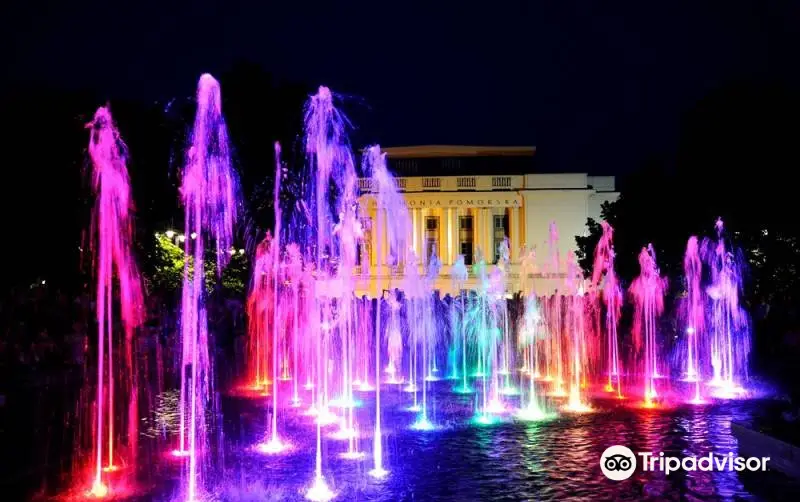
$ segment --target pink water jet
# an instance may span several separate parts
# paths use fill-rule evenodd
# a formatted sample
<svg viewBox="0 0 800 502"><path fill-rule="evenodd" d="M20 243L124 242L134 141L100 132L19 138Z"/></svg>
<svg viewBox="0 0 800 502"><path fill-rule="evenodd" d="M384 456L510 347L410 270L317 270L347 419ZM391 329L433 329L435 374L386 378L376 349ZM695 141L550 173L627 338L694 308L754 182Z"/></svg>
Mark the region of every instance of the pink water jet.
<svg viewBox="0 0 800 502"><path fill-rule="evenodd" d="M705 346L699 342L705 339L705 297L704 292L701 288L702 272L702 265L697 237L693 236L688 240L684 259L684 270L686 285L686 296L681 305L681 311L686 338L685 343L685 380L694 384L694 395L691 402L698 403L703 402L700 383L702 378L700 363L701 347L705 353Z"/></svg>
<svg viewBox="0 0 800 502"><path fill-rule="evenodd" d="M569 335L570 382L569 395L566 410L579 413L585 413L591 411L591 407L585 403L582 393L585 375L587 374L590 355L594 356L590 338L587 333L586 318L588 313L586 297L583 285L583 278L577 267L573 253L569 252L567 263L567 278L566 289L569 294L565 297L566 303L566 326L565 330Z"/></svg>
<svg viewBox="0 0 800 502"><path fill-rule="evenodd" d="M648 408L655 407L659 396L656 386L656 379L659 378L658 335L657 323L664 308L664 296L666 284L666 279L661 277L656 263L655 252L651 245L642 249L639 255L640 274L632 283L629 292L633 298L635 310L633 330L634 348L642 354L644 406Z"/></svg>
<svg viewBox="0 0 800 502"><path fill-rule="evenodd" d="M618 328L623 299L622 292L614 267L615 253L613 246L613 228L606 221L601 222L602 234L595 249L592 284L595 290L602 289L602 294L595 297L598 302L601 297L605 313L605 331L607 351L606 356L606 370L608 374L608 381L605 388L607 392L612 392L616 389L617 397L622 398L621 360L619 347ZM601 305L597 304L596 308L599 313L602 309Z"/></svg>
<svg viewBox="0 0 800 502"><path fill-rule="evenodd" d="M216 269L218 277L228 262L233 239L234 224L238 213L238 179L231 165L227 131L222 113L222 104L219 84L211 75L205 74L199 79L197 95L197 112L182 177L181 196L185 209L185 235L196 234L197 238L184 240L185 259L181 311L181 326L182 348L180 410L180 452L187 451L189 460L185 473L184 496L188 502L194 502L203 488L201 476L206 446L206 407L213 383L213 369L208 346L208 323L205 302L205 244L210 244L216 255Z"/></svg>
<svg viewBox="0 0 800 502"><path fill-rule="evenodd" d="M95 442L95 462L90 494L95 497L104 497L113 492L108 480L102 475L116 472L122 464L135 468L138 430L137 394L138 390L136 362L134 356L134 330L143 320L144 307L140 278L132 252L133 242L132 198L127 168L127 149L114 125L109 109L101 106L88 126L91 130L89 149L92 167L92 189L96 195L91 230L91 246L96 275L96 315L98 330ZM118 283L119 309L122 319L123 341L115 343L114 330L114 277ZM120 345L124 357L122 364L115 367L113 357L116 345ZM117 416L125 418L118 421L128 426L125 434L115 434L115 420ZM128 405L125 413L115 412L115 398ZM120 459L118 445L123 437L127 447L126 455Z"/></svg>

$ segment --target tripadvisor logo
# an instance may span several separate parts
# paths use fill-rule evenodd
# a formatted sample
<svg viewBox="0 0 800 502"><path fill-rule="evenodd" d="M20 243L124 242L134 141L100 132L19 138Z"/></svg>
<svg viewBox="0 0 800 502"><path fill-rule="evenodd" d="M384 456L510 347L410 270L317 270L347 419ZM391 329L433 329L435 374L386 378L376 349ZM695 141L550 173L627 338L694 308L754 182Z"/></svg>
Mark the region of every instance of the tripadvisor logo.
<svg viewBox="0 0 800 502"><path fill-rule="evenodd" d="M606 449L603 453L600 460L600 466L603 473L606 477L615 481L621 481L627 479L632 475L636 468L636 458L633 452L627 447L618 445L614 445Z"/></svg>
<svg viewBox="0 0 800 502"><path fill-rule="evenodd" d="M689 456L683 458L666 456L661 452L657 454L646 452L635 453L625 446L616 445L607 448L600 457L600 466L603 473L607 478L617 481L628 479L636 471L637 461L636 456L640 457L642 471L661 471L668 475L672 472L679 470L688 471L766 471L770 457L735 457L732 452L725 455L715 455L711 453L701 457Z"/></svg>

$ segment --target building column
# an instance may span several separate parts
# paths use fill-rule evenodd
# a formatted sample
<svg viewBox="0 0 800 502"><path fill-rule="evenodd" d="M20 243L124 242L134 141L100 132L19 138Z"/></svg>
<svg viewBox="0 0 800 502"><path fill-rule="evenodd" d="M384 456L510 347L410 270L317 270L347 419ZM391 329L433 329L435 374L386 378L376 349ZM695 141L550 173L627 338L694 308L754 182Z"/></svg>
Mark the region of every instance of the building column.
<svg viewBox="0 0 800 502"><path fill-rule="evenodd" d="M439 219L438 222L438 237L437 252L442 265L448 265L448 245L447 238L449 227L449 210L445 208L441 209L436 209L435 211Z"/></svg>
<svg viewBox="0 0 800 502"><path fill-rule="evenodd" d="M427 262L427 258L425 255L425 237L426 233L425 226L425 218L427 215L427 211L423 208L419 208L415 210L417 214L417 225L415 229L416 242L415 251L419 264L423 265Z"/></svg>
<svg viewBox="0 0 800 502"><path fill-rule="evenodd" d="M509 215L509 227L507 236L509 240L510 255L511 263L517 263L519 259L519 253L521 244L519 228L519 209L516 207L508 207Z"/></svg>
<svg viewBox="0 0 800 502"><path fill-rule="evenodd" d="M448 211L449 224L448 231L449 253L449 264L451 265L455 264L456 257L460 252L458 235L459 237L459 229L458 208L450 208Z"/></svg>
<svg viewBox="0 0 800 502"><path fill-rule="evenodd" d="M376 219L381 230L381 233L376 240L379 244L379 249L376 249L376 264L378 268L378 272L380 275L382 267L387 263L386 257L388 253L387 220L385 216L386 211L382 208L377 208L376 213Z"/></svg>
<svg viewBox="0 0 800 502"><path fill-rule="evenodd" d="M427 212L423 207L419 211L419 229L418 227L419 235L418 240L419 244L419 248L418 253L419 263L424 266L425 263L427 263L426 248L426 220Z"/></svg>
<svg viewBox="0 0 800 502"><path fill-rule="evenodd" d="M481 234L478 230L481 228L482 212L479 208L473 208L467 210L472 217L472 245L473 261L477 263L477 255L479 248L481 253L483 253L483 246Z"/></svg>
<svg viewBox="0 0 800 502"><path fill-rule="evenodd" d="M449 209L440 209L435 209L438 219L438 238L437 251L441 264L445 265L449 264L447 255L449 254L448 247L447 237L449 229Z"/></svg>
<svg viewBox="0 0 800 502"><path fill-rule="evenodd" d="M377 218L377 210L371 206L368 206L367 211L367 216L369 223L369 241L368 245L369 249L369 253L366 264L362 264L362 266L368 266L373 270L377 262L376 250Z"/></svg>
<svg viewBox="0 0 800 502"><path fill-rule="evenodd" d="M497 251L494 240L494 234L495 230L494 225L494 218L495 214L492 208L488 208L489 218L489 226L487 230L487 236L489 244L491 250L491 254L492 260Z"/></svg>
<svg viewBox="0 0 800 502"><path fill-rule="evenodd" d="M484 237L484 233L483 229L485 224L484 221L485 218L484 209L480 208L476 208L474 211L475 214L473 220L473 254L475 257L478 249L485 260L486 252Z"/></svg>
<svg viewBox="0 0 800 502"><path fill-rule="evenodd" d="M477 234L484 260L487 264L491 263L492 254L490 250L491 246L488 241L489 229L491 225L491 216L489 208L479 208L478 212L480 216L477 230Z"/></svg>
<svg viewBox="0 0 800 502"><path fill-rule="evenodd" d="M416 208L411 209L412 217L412 246L415 254L418 254L419 226L419 210L420 209ZM387 217L389 216L387 213Z"/></svg>

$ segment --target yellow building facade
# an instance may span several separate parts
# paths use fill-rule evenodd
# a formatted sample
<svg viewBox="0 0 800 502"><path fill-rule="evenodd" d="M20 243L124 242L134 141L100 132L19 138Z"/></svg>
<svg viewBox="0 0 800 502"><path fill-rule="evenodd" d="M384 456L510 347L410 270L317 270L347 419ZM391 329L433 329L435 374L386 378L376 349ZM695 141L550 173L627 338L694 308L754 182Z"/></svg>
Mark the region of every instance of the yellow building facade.
<svg viewBox="0 0 800 502"><path fill-rule="evenodd" d="M411 245L419 261L419 273L423 275L433 248L442 265L434 287L444 294L455 294L457 287L452 278L452 267L459 255L463 255L468 266L484 257L490 271L498 259L498 246L508 237L510 261L506 293L535 291L539 294L550 294L564 282L570 253L575 251L575 237L587 233L587 218L600 219L601 204L618 198L614 176L589 176L584 173L549 174L526 174L535 153L535 147L420 146L384 149L391 169L400 171L397 182L411 216L412 230ZM376 295L381 289L402 288L403 267L389 268L386 256L379 256L377 249L386 255L387 245L378 245L374 229L378 220L392 217L385 208L378 208L371 193L370 179L359 181L362 196L359 201L366 230L362 247L358 286L359 294ZM477 283L471 268L465 289L475 288ZM443 166L446 175L426 175L437 166ZM401 176L416 167L420 176ZM508 175L503 167L523 172ZM558 236L557 240L551 237L553 222Z"/></svg>

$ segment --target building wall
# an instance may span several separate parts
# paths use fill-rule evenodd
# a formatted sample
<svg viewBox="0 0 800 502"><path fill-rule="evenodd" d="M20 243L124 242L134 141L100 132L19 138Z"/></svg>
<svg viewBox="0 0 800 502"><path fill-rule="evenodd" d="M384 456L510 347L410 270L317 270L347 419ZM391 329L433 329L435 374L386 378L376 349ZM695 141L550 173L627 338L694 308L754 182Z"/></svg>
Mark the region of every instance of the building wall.
<svg viewBox="0 0 800 502"><path fill-rule="evenodd" d="M585 234L587 218L599 219L601 203L617 199L613 177L590 177L585 174L549 174L423 177L397 178L410 214L412 229L410 243L419 259L419 273L423 273L426 261L426 237L431 234L437 241L438 255L443 265L435 285L443 294L456 292L451 277L451 266L461 250L459 246L459 217L470 215L473 219L473 253L477 258L477 249L481 250L490 264L494 257L494 217L506 216L511 258L508 293L536 289L537 293L546 294L561 286L568 269L567 264L576 247L575 236ZM400 287L402 279L385 266L385 256L377 256L377 235L370 235L369 270L360 270L359 294L375 295L382 289ZM379 218L393 217L377 206L370 192L369 180L361 180L359 184L363 192L360 203L373 223ZM528 249L536 253L537 268L526 282L521 275L521 262ZM427 217L439 218L436 231L427 230ZM557 229L557 244L551 248L551 222ZM477 285L474 277L470 277L465 287L471 288ZM386 244L381 242L382 255L386 254Z"/></svg>

